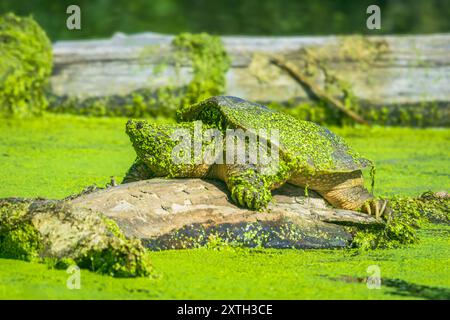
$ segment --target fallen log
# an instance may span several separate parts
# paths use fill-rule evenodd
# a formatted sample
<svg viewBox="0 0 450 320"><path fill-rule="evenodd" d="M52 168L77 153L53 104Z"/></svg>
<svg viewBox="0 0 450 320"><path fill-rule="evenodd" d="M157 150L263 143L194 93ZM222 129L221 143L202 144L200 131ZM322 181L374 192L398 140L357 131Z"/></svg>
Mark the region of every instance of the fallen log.
<svg viewBox="0 0 450 320"><path fill-rule="evenodd" d="M329 52L324 57L329 60L329 70L349 82L358 98L366 104L376 106L403 105L448 105L450 101L450 92L448 86L450 79L450 33L430 35L354 37L327 36L323 37L265 37L225 36L221 38L231 59L231 67L227 74L227 83L226 94L238 96L253 101L270 101L281 102L293 99L310 100L307 93L290 75L277 71L275 66L255 64L255 54L281 54L293 61L303 49L316 49ZM148 32L134 35L115 34L111 39L55 42L53 50L55 66L51 80L51 89L54 94L82 97L87 97L117 94L126 94L141 88L157 88L168 84L179 87L188 83L192 75L191 65L182 65L177 73L174 66L166 59L173 51L171 44L173 36L157 34ZM355 56L370 62L368 68L360 68ZM161 63L168 64L162 72L159 67ZM323 86L323 80L319 76L317 80L319 86ZM265 77L260 74L270 75Z"/></svg>
<svg viewBox="0 0 450 320"><path fill-rule="evenodd" d="M328 94L316 85L306 76L293 64L281 57L273 56L269 60L274 64L286 71L297 81L302 85L306 86L318 100L322 100L330 104L334 107L338 109L351 118L357 122L363 124L368 125L368 122L359 115L353 111L345 107L342 102L336 99L332 96Z"/></svg>
<svg viewBox="0 0 450 320"><path fill-rule="evenodd" d="M67 201L60 200L7 198L0 200L0 257L42 262L47 262L53 267L59 267L66 268L72 265L90 269L97 272L120 277L146 276L150 274L152 269L146 252L141 242L135 239L127 239L113 221L106 218L99 212L86 209L71 207Z"/></svg>
<svg viewBox="0 0 450 320"><path fill-rule="evenodd" d="M0 199L0 257L49 262L52 266L63 267L73 265L116 276L146 276L152 271L147 250L181 249L201 247L214 247L226 245L246 247L317 249L322 248L343 248L349 246L360 231L375 230L384 234L387 224L369 215L357 212L333 208L312 190L306 197L303 189L287 184L273 191L273 200L263 212L257 212L237 207L229 201L227 189L222 182L196 179L152 179L119 185L112 185L102 189L94 187L85 189L82 193L60 200L10 198ZM448 223L448 192L426 192L418 198L403 199L395 205L403 216L409 214L400 205L420 213L431 221L438 223ZM406 243L411 243L411 232L407 233Z"/></svg>
<svg viewBox="0 0 450 320"><path fill-rule="evenodd" d="M287 184L273 192L273 200L265 211L258 212L238 207L228 199L228 192L223 182L197 179L152 179L98 189L87 189L80 194L60 200L9 198L0 200L0 257L30 260L37 259L52 260L59 264L73 263L98 271L119 276L147 275L150 269L142 245L152 250L195 248L219 243L235 246L277 248L341 248L349 246L356 231L371 226L380 226L382 222L369 215L352 211L333 208L311 190L306 197L303 189Z"/></svg>
<svg viewBox="0 0 450 320"><path fill-rule="evenodd" d="M127 237L141 239L147 247L156 250L190 248L207 245L211 238L219 239L224 242L251 247L258 246L276 248L321 248L346 247L351 243L352 235L340 224L351 225L361 225L376 224L380 222L368 215L351 211L332 208L319 196L311 191L306 198L303 190L287 184L274 192L274 199L265 212L257 212L237 207L228 198L228 193L223 183L216 181L209 181L197 179L153 179L116 186L80 196L70 201L71 207L98 212L115 221Z"/></svg>

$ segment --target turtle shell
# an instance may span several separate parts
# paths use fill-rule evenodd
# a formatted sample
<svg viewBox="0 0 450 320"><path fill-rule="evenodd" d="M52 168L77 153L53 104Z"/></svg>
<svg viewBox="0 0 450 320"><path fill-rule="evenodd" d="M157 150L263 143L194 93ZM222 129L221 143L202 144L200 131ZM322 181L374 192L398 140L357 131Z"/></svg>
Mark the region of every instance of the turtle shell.
<svg viewBox="0 0 450 320"><path fill-rule="evenodd" d="M204 123L223 129L242 129L257 133L262 129L267 131L267 136L270 137L270 132L274 129L278 130L278 136L280 151L286 161L291 162L294 168L315 172L349 172L373 165L371 161L362 157L348 146L342 138L336 135L328 129L312 122L299 120L287 114L270 109L265 106L247 101L240 98L229 96L217 96L184 108L179 113L181 120L186 121L200 120Z"/></svg>

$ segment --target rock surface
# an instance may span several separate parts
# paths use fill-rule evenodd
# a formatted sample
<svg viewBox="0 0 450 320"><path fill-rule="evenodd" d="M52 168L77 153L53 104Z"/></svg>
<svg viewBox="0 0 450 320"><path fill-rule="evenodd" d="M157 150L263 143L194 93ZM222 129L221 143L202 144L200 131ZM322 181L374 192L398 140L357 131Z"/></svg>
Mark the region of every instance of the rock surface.
<svg viewBox="0 0 450 320"><path fill-rule="evenodd" d="M258 246L277 248L326 248L347 246L353 237L343 225L361 225L378 223L373 217L357 212L332 208L318 195L310 191L306 198L303 190L288 184L274 192L274 199L265 212L256 212L236 207L228 198L228 191L222 182L196 179L152 179L116 186L82 195L70 201L71 206L76 209L89 210L102 213L116 222L126 237L141 239L148 248L156 250L186 248L201 246L213 241L222 241L251 247Z"/></svg>

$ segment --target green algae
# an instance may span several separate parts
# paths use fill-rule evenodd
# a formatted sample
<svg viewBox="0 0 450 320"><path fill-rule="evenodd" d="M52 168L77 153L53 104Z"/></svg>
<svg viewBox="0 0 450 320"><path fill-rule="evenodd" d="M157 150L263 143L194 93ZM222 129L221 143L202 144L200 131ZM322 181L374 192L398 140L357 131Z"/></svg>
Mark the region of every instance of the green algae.
<svg viewBox="0 0 450 320"><path fill-rule="evenodd" d="M142 246L141 242L136 239L119 239L121 240L100 251L95 249L85 252L82 257L75 259L75 263L79 266L102 274L106 274L115 277L143 277L152 275L153 271L151 264L151 260L147 252Z"/></svg>
<svg viewBox="0 0 450 320"><path fill-rule="evenodd" d="M80 98L67 96L57 96L52 94L48 94L49 104L47 111L54 113L63 113L87 116L102 117L148 117L152 118L163 117L170 117L174 118L176 108L180 101L181 90L166 86L154 90L150 89L137 89L125 95L112 95L101 97Z"/></svg>
<svg viewBox="0 0 450 320"><path fill-rule="evenodd" d="M425 224L417 231L420 241L415 244L388 249L363 250L296 250L252 249L214 250L206 249L184 250L171 250L149 253L154 270L159 274L159 278L144 278L124 279L108 277L81 269L82 290L68 290L65 285L68 275L64 270L51 270L51 265L0 258L0 294L1 298L94 299L134 298L139 299L200 299L204 298L289 299L307 298L316 299L343 299L347 298L368 299L424 299L443 297L450 289L450 279L448 275L448 263L450 230L447 224ZM95 183L101 186L110 181L110 175L122 176L135 156L128 137L122 133L126 118L93 118L50 114L38 119L10 119L0 122L0 156L2 163L0 197L14 196L62 198L81 190L84 186ZM360 152L368 155L377 165L377 184L374 192L387 198L396 195L413 197L425 190L443 190L449 185L449 169L448 154L450 135L449 129L391 128L354 126L331 128ZM369 265L377 265L381 268L382 286L380 290L368 290L364 282L330 281L329 277L335 278L345 275L363 278L367 276L366 270ZM398 279L410 284L411 289L406 290L387 285L382 279ZM152 119L160 123L172 120Z"/></svg>
<svg viewBox="0 0 450 320"><path fill-rule="evenodd" d="M183 33L174 38L172 43L176 49L177 60L181 62L187 57L193 68L193 77L186 89L186 93L182 101L182 105L189 105L203 100L212 96L216 96L222 94L225 90L225 76L230 65L230 61L227 53L219 36L212 36L205 33L197 34Z"/></svg>
<svg viewBox="0 0 450 320"><path fill-rule="evenodd" d="M18 17L11 13L0 16L0 115L7 116L25 116L41 113L48 105L44 90L47 86L52 67L52 52L51 43L44 31L40 27L31 17Z"/></svg>
<svg viewBox="0 0 450 320"><path fill-rule="evenodd" d="M220 243L215 247L186 250L169 250L149 252L158 277L126 279L108 277L85 270L81 270L81 290L68 290L65 285L69 275L63 270L52 270L45 265L14 260L0 259L0 297L12 299L444 299L449 297L450 283L448 272L449 237L450 227L446 225L428 225L419 231L422 241L418 244L395 249L364 251L353 249L345 250L251 249L223 247ZM371 274L367 273L368 266L378 266L381 273L381 288L377 290L368 290L365 279ZM331 280L344 278L358 278L362 281ZM395 279L399 285L392 284L388 279Z"/></svg>
<svg viewBox="0 0 450 320"><path fill-rule="evenodd" d="M415 199L414 203L417 207L418 211L425 215L426 219L434 223L443 223L450 224L450 202L447 194L446 196L440 195L431 191L427 191L422 194L419 199Z"/></svg>
<svg viewBox="0 0 450 320"><path fill-rule="evenodd" d="M358 126L354 127L334 127L333 131L342 136L359 152L366 155L375 162L377 169L377 182L374 189L374 194L387 198L394 196L416 196L426 190L432 190L436 191L445 190L449 184L450 163L448 161L447 151L449 147L450 137L450 131L445 128L435 128L421 129L417 128L383 127L375 126L368 128ZM366 181L370 181L368 175Z"/></svg>
<svg viewBox="0 0 450 320"><path fill-rule="evenodd" d="M123 126L127 119L105 118L87 118L62 115L48 115L39 119L10 119L0 124L0 155L3 160L3 168L1 178L0 193L1 197L22 195L29 197L43 196L52 198L57 197L61 198L79 191L84 186L95 183L102 186L109 181L111 175L121 177L135 156L127 136L123 134ZM378 127L368 128L356 127L332 128L335 132L344 137L356 150L366 154L377 163L377 184L375 188L376 194L390 198L394 195L413 196L424 190L431 189L437 191L444 189L448 184L448 158L445 152L448 148L449 134L447 129L384 128Z"/></svg>
<svg viewBox="0 0 450 320"><path fill-rule="evenodd" d="M343 248L347 246L351 237L340 227L334 225L318 224L293 218L283 218L275 221L267 221L232 223L228 223L213 225L195 224L189 225L173 231L155 239L148 239L144 240L145 246L153 251L157 250L205 248L215 250L235 250L249 248L265 248L292 249Z"/></svg>
<svg viewBox="0 0 450 320"><path fill-rule="evenodd" d="M372 124L387 126L418 127L450 127L448 103L444 102L440 102L393 105L375 105L363 101L359 101L360 106L359 113L361 116ZM270 102L266 105L272 109L284 112L298 119L316 122L317 124L336 125L342 126L351 125L350 121L345 121L339 110L331 108L324 103L320 101L316 103L306 102L299 102L294 99L283 103Z"/></svg>
<svg viewBox="0 0 450 320"><path fill-rule="evenodd" d="M77 116L48 114L41 118L31 119L7 119L0 122L0 155L2 166L0 173L0 197L20 196L29 197L63 198L78 192L85 186L95 184L102 186L111 181L111 176L122 177L136 156L129 139L123 131L127 118L92 118ZM448 129L429 128L425 129L414 128L376 127L368 128L358 126L354 127L331 127L332 131L341 136L356 150L374 161L377 167L377 182L374 193L388 198L394 195L413 196L429 189L436 191L444 189L449 183L448 173L450 169L446 151L449 149L450 133ZM152 124L173 123L173 119L152 119Z"/></svg>
<svg viewBox="0 0 450 320"><path fill-rule="evenodd" d="M86 186L92 185L103 186L110 181L112 175L117 179L122 177L136 156L128 137L124 132L125 118L92 118L80 116L66 115L45 114L41 117L22 119L6 119L0 122L0 156L2 165L0 191L0 197L15 197L13 196L56 198L60 199L79 192ZM174 120L160 119L152 119L153 123L170 123Z"/></svg>
<svg viewBox="0 0 450 320"><path fill-rule="evenodd" d="M23 221L27 211L28 203L0 203L0 257L5 258L14 258L29 261L36 261L39 257L39 253L43 248L42 238L39 233L33 225L31 221Z"/></svg>
<svg viewBox="0 0 450 320"><path fill-rule="evenodd" d="M353 245L362 249L393 248L416 243L420 241L417 230L424 224L428 222L438 222L449 223L450 211L450 198L438 197L435 193L428 191L417 197L401 197L397 196L389 199L389 204L392 211L385 219L385 224L380 226L368 227L357 231L353 240Z"/></svg>
<svg viewBox="0 0 450 320"><path fill-rule="evenodd" d="M111 243L107 248L101 251L94 249L84 253L83 257L77 261L79 266L101 273L110 275L116 277L139 277L153 275L153 269L151 265L151 259L139 239L127 239L115 221L102 215L102 220L108 230L116 241Z"/></svg>

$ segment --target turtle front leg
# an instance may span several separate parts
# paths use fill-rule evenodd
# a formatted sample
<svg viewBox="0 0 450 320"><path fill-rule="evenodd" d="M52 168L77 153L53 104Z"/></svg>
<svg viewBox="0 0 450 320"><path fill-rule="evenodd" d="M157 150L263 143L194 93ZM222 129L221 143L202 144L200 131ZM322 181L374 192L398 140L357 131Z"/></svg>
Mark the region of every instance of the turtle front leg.
<svg viewBox="0 0 450 320"><path fill-rule="evenodd" d="M136 181L145 180L154 177L154 175L151 171L144 163L144 162L137 158L130 168L128 170L122 182L123 183L128 183Z"/></svg>
<svg viewBox="0 0 450 320"><path fill-rule="evenodd" d="M265 176L260 173L254 165L226 165L224 175L225 175L224 179L230 191L232 200L239 205L254 210L263 210L268 204L272 197L269 183L266 181Z"/></svg>

